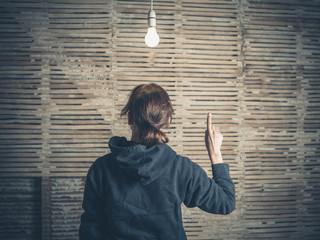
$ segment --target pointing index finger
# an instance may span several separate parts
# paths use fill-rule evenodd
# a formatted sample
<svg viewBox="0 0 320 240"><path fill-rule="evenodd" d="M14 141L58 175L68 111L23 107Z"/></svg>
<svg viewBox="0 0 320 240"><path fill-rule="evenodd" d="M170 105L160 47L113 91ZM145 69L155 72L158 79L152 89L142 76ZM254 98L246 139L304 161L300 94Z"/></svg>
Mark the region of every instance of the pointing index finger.
<svg viewBox="0 0 320 240"><path fill-rule="evenodd" d="M211 118L211 113L208 113L207 118L207 128L208 130L211 129L212 125Z"/></svg>

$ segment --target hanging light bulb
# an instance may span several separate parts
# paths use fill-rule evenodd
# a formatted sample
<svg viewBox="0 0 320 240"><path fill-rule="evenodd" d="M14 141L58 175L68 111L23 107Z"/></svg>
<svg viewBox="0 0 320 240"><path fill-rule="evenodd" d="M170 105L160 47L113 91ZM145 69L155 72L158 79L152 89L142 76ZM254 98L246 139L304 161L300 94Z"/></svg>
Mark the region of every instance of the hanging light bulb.
<svg viewBox="0 0 320 240"><path fill-rule="evenodd" d="M158 45L159 41L160 40L155 27L149 27L148 30L147 35L145 37L145 42L147 46L152 47L156 47Z"/></svg>
<svg viewBox="0 0 320 240"><path fill-rule="evenodd" d="M153 8L153 0L151 0L151 8L149 12L148 13L148 31L145 37L145 42L147 46L152 47L156 47L158 44L160 39L157 33L156 28L156 15L152 8Z"/></svg>

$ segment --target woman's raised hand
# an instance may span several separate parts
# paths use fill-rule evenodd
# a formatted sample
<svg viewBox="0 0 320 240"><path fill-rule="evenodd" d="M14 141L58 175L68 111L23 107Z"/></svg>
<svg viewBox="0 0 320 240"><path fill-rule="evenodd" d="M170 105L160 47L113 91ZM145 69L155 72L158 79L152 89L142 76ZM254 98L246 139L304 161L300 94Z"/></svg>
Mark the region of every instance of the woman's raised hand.
<svg viewBox="0 0 320 240"><path fill-rule="evenodd" d="M208 153L212 164L223 163L222 155L220 149L222 144L223 136L217 128L212 124L211 119L211 113L208 113L207 118L207 128L205 134L205 142Z"/></svg>

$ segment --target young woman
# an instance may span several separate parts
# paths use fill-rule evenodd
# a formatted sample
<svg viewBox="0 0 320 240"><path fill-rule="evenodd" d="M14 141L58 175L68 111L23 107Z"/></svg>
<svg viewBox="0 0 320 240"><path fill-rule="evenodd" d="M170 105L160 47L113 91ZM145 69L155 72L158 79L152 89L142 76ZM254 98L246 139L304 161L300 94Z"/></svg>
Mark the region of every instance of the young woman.
<svg viewBox="0 0 320 240"><path fill-rule="evenodd" d="M80 239L141 240L161 239L166 240L178 240L187 239L183 226L181 211L181 204L190 207L198 207L206 212L218 214L230 214L235 208L235 190L234 185L229 175L229 165L223 162L220 149L223 137L217 128L211 124L211 114L207 115L207 129L205 135L205 142L212 165L213 178L209 178L201 167L186 157L180 156L167 145L168 138L161 129L168 127L172 119L173 110L170 99L166 91L157 84L143 84L134 88L127 104L122 110L121 115L127 115L129 124L132 130L132 137L130 141L123 137L112 137L109 142L111 153L97 159L90 168L87 176L84 194L83 205L84 212L81 217L80 233Z"/></svg>

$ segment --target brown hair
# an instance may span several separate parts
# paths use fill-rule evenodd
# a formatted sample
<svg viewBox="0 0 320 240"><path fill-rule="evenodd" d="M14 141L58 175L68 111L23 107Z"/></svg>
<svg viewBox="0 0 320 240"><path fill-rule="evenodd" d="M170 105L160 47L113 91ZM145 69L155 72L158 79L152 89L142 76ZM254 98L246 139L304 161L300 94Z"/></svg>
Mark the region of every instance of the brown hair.
<svg viewBox="0 0 320 240"><path fill-rule="evenodd" d="M169 140L165 133L163 133L160 129L164 127L168 127L169 123L172 118L173 110L169 96L165 90L161 87L154 83L149 84L142 84L134 88L131 94L127 103L121 112L121 116L128 114L129 124L134 124L139 130L139 136L138 143L143 145L150 146L154 146L152 145L167 143Z"/></svg>

